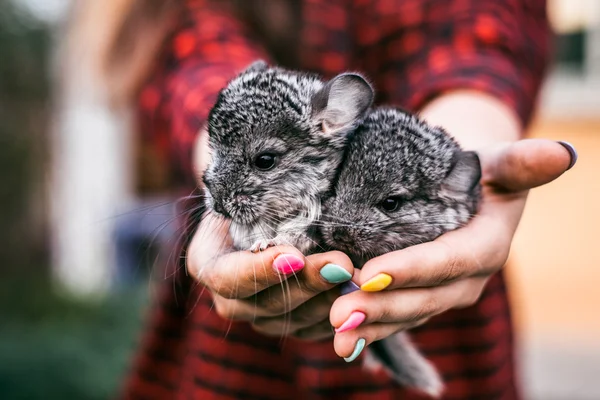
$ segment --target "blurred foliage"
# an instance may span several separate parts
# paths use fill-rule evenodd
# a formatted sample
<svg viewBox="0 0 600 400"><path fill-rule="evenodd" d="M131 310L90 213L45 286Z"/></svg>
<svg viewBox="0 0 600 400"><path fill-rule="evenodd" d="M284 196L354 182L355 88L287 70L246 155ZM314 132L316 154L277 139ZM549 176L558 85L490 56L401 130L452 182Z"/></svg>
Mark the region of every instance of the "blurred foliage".
<svg viewBox="0 0 600 400"><path fill-rule="evenodd" d="M47 143L50 80L49 75L49 56L51 48L51 33L49 28L14 6L10 0L0 0L0 183L0 225L4 229L0 229L0 261L4 273L20 273L29 263L42 264L45 247L44 232L45 228L44 173Z"/></svg>
<svg viewBox="0 0 600 400"><path fill-rule="evenodd" d="M52 29L17 7L9 0L0 0L0 227L0 270L2 274L0 281L0 399L75 399L90 400L111 398L120 384L130 360L140 326L142 304L146 303L147 286L128 288L101 302L85 303L62 297L53 290L48 278L46 217L48 208L46 193L51 102L50 56L52 48Z"/></svg>
<svg viewBox="0 0 600 400"><path fill-rule="evenodd" d="M4 400L30 399L51 400L58 399L105 400L113 397L121 384L131 360L132 352L138 339L138 333L141 326L141 306L147 302L147 286L133 288L117 293L101 303L86 304L73 301L52 293L45 285L37 285L29 280L26 297L22 295L23 285L0 285L0 397Z"/></svg>

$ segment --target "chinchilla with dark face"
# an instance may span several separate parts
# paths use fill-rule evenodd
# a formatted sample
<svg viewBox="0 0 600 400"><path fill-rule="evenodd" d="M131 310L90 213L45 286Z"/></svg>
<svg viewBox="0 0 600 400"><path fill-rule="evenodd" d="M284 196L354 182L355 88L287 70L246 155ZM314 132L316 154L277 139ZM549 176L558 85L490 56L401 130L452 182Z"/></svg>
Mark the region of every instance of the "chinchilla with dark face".
<svg viewBox="0 0 600 400"><path fill-rule="evenodd" d="M323 203L322 237L326 244L349 255L357 268L373 257L421 243L432 241L444 233L465 225L476 212L480 197L481 166L476 153L462 150L455 140L441 128L430 126L414 115L393 108L379 108L372 111L354 132L331 197ZM374 356L399 383L418 388L432 395L438 395L444 386L436 370L414 347L405 334L401 333L369 345L370 357Z"/></svg>
<svg viewBox="0 0 600 400"><path fill-rule="evenodd" d="M318 76L269 66L259 60L230 82L221 92L209 116L208 124L209 144L212 159L203 177L206 188L206 202L209 209L231 221L230 233L236 249L258 251L273 245L283 244L295 246L306 255L315 245L313 223L320 217L322 196L331 189L331 183L341 162L348 137L362 119L372 104L374 90L361 75L346 72L325 83Z"/></svg>

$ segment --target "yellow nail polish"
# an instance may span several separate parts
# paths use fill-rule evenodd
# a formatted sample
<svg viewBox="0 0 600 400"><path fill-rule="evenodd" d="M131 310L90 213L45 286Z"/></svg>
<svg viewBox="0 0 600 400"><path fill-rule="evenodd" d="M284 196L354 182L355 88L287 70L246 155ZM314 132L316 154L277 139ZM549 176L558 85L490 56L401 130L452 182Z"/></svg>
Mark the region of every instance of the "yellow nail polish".
<svg viewBox="0 0 600 400"><path fill-rule="evenodd" d="M362 283L361 289L362 291L373 292L381 291L390 285L392 281L392 277L389 275L384 273L380 273L363 284Z"/></svg>

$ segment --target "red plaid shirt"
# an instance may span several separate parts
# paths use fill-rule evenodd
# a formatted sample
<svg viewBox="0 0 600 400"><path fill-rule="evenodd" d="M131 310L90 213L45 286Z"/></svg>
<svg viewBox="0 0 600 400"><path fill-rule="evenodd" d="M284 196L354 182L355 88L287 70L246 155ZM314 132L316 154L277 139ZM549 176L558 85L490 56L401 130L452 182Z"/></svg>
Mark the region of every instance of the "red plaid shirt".
<svg viewBox="0 0 600 400"><path fill-rule="evenodd" d="M524 124L529 120L547 60L549 35L544 0L306 0L301 3L302 27L299 36L299 69L318 71L327 78L345 70L362 71L372 80L378 93L377 101L417 110L439 94L456 89L473 89L493 95L505 102L517 112ZM265 338L252 331L247 324L224 321L213 311L211 298L180 272L176 282L167 281L126 385L124 397L130 399L242 399L375 399L421 398L416 394L399 387L383 374L375 375L364 373L360 362L346 363L334 353L331 341L313 343ZM140 97L141 121L144 134L160 148L188 185L195 184L190 162L193 142L220 90L235 75L257 58L270 59L266 49L253 40L248 28L224 7L205 4L203 0L187 0L188 11L182 24L172 37L165 55ZM444 399L491 398L515 399L519 397L515 377L512 330L506 291L502 274L491 279L480 300L472 307L447 312L410 332L417 345L442 373L447 386Z"/></svg>

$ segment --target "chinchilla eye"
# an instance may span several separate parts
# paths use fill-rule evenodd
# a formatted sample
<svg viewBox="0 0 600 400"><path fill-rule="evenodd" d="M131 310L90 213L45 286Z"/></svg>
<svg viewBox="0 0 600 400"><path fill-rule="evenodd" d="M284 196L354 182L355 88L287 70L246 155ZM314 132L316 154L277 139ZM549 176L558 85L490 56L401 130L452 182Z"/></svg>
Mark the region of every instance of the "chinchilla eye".
<svg viewBox="0 0 600 400"><path fill-rule="evenodd" d="M381 203L380 204L381 208L388 212L393 212L397 210L400 204L400 199L399 199L395 197L391 197L386 199Z"/></svg>
<svg viewBox="0 0 600 400"><path fill-rule="evenodd" d="M257 156L254 161L254 165L259 169L265 171L272 169L275 165L277 160L277 156L275 154L269 153L264 153Z"/></svg>

